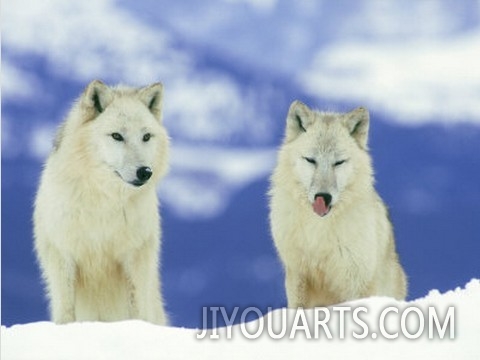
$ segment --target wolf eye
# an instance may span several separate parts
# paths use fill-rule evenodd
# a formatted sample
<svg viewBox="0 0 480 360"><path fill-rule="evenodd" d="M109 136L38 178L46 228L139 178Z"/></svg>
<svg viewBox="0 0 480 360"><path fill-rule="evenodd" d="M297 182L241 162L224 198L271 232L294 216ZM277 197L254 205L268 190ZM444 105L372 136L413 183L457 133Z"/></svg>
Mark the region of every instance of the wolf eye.
<svg viewBox="0 0 480 360"><path fill-rule="evenodd" d="M151 136L151 134L149 133L145 133L147 134L143 135L143 140L144 142L148 142L150 140Z"/></svg>
<svg viewBox="0 0 480 360"><path fill-rule="evenodd" d="M306 161L310 163L315 165L316 164L316 160L312 158L307 157L303 157Z"/></svg>
<svg viewBox="0 0 480 360"><path fill-rule="evenodd" d="M122 135L116 132L115 132L111 134L112 138L117 141L124 141L124 139Z"/></svg>
<svg viewBox="0 0 480 360"><path fill-rule="evenodd" d="M348 160L338 160L340 161L336 161L334 164L335 167L339 166L346 162Z"/></svg>

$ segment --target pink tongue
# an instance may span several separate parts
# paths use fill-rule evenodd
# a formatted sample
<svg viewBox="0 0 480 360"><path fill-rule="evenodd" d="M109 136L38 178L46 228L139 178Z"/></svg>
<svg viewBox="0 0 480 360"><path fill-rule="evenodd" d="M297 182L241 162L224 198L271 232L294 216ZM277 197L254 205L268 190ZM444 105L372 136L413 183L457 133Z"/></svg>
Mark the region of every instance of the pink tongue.
<svg viewBox="0 0 480 360"><path fill-rule="evenodd" d="M318 196L313 204L313 210L320 216L325 216L328 212L329 210L324 201L323 197L319 196Z"/></svg>

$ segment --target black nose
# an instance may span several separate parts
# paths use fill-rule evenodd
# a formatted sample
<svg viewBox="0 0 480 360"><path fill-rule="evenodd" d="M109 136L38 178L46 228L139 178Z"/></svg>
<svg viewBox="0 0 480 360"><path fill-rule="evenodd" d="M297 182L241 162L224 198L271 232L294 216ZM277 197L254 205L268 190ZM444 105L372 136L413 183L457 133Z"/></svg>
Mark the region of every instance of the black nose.
<svg viewBox="0 0 480 360"><path fill-rule="evenodd" d="M315 196L315 200L318 197L322 197L327 207L330 206L332 200L332 196L328 193L317 193Z"/></svg>
<svg viewBox="0 0 480 360"><path fill-rule="evenodd" d="M139 181L144 182L145 182L150 178L152 174L152 170L148 167L139 167L137 170L136 174Z"/></svg>

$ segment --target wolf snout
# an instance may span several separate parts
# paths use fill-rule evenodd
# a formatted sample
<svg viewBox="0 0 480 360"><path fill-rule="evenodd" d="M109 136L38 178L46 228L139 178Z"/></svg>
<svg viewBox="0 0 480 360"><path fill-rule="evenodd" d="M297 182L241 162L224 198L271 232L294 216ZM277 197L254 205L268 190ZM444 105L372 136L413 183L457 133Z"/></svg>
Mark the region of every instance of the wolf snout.
<svg viewBox="0 0 480 360"><path fill-rule="evenodd" d="M328 214L329 210L330 211L332 199L332 195L328 193L316 193L313 205L313 209L318 215L322 217Z"/></svg>
<svg viewBox="0 0 480 360"><path fill-rule="evenodd" d="M152 172L151 168L142 166L144 167L138 167L136 174L139 181L145 182L152 176Z"/></svg>
<svg viewBox="0 0 480 360"><path fill-rule="evenodd" d="M137 179L130 183L136 186L140 186L144 184L149 180L153 173L150 167L142 166L137 169L136 174Z"/></svg>

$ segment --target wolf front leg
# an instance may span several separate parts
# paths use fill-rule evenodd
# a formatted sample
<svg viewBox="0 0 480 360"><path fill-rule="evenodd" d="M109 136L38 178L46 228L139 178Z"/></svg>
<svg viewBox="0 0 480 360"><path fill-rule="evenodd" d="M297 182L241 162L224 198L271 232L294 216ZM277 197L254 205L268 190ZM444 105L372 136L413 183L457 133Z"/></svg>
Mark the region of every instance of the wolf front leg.
<svg viewBox="0 0 480 360"><path fill-rule="evenodd" d="M285 284L286 292L288 303L288 308L296 308L303 307L307 306L307 286L306 277L295 271L289 268L286 268L285 273Z"/></svg>
<svg viewBox="0 0 480 360"><path fill-rule="evenodd" d="M124 270L127 276L129 296L129 311L131 317L141 319L153 323L163 325L168 325L168 320L164 308L161 292L158 264L158 249L154 246L149 246L145 245L133 253L124 264Z"/></svg>
<svg viewBox="0 0 480 360"><path fill-rule="evenodd" d="M47 287L47 295L50 301L51 320L58 324L63 324L75 321L75 288L76 266L73 259L65 257L53 245L46 245L40 255L40 261L44 279Z"/></svg>

